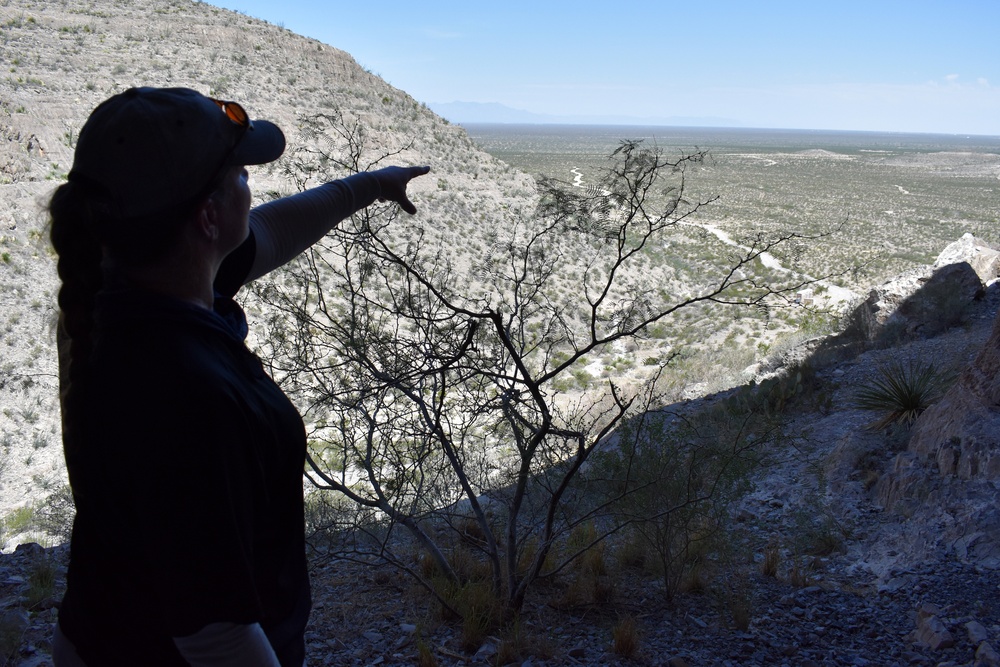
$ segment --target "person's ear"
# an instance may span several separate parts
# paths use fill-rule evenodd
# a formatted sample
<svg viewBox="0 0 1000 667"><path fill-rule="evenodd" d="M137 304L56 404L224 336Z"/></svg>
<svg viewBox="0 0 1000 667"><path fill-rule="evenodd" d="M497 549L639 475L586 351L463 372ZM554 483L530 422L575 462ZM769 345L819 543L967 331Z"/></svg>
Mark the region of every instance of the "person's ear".
<svg viewBox="0 0 1000 667"><path fill-rule="evenodd" d="M219 226L217 222L219 210L217 204L212 197L207 197L198 208L195 215L195 221L199 234L205 239L214 241L219 235Z"/></svg>

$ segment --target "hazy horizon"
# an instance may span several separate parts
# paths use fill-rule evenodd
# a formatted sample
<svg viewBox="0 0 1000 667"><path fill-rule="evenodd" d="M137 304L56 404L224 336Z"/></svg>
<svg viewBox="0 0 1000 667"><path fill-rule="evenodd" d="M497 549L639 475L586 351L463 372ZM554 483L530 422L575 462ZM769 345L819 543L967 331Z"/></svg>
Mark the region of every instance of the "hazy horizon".
<svg viewBox="0 0 1000 667"><path fill-rule="evenodd" d="M665 119L719 119L741 127L1000 135L1000 43L993 32L1000 23L1000 3L962 0L950 3L850 0L837 3L804 3L779 0L762 4L723 0L678 4L645 0L624 4L612 14L564 2L541 3L515 0L499 5L454 2L414 3L386 0L375 14L363 3L329 3L316 0L213 0L212 4L247 13L348 52L362 65L431 108L460 102L493 105L544 117L633 118L639 123Z"/></svg>
<svg viewBox="0 0 1000 667"><path fill-rule="evenodd" d="M583 117L575 120L570 117L531 115L536 120L463 120L461 116L451 117L437 109L442 108L447 111L448 105L428 104L430 108L450 122L464 127L491 126L515 128L531 127L546 128L631 128L650 129L760 133L782 133L812 135L819 134L842 135L865 135L895 137L934 137L962 139L969 138L980 140L982 146L1000 151L1000 134L981 134L962 132L934 132L816 128L764 127L687 122L695 119L682 119L678 122L670 122L670 118L659 122L648 119L622 117L621 122L595 122Z"/></svg>

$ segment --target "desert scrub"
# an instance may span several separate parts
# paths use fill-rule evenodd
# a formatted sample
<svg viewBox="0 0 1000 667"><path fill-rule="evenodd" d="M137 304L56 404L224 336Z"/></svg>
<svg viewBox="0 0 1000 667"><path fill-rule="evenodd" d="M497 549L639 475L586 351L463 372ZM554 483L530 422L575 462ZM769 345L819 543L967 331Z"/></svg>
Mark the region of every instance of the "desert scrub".
<svg viewBox="0 0 1000 667"><path fill-rule="evenodd" d="M42 557L37 560L33 566L28 579L28 588L26 594L26 604L29 609L36 608L55 594L58 570L58 564L46 557Z"/></svg>
<svg viewBox="0 0 1000 667"><path fill-rule="evenodd" d="M75 515L75 505L69 485L62 485L40 502L36 503L33 508L33 517L38 529L62 542L69 542L71 535L73 522Z"/></svg>
<svg viewBox="0 0 1000 667"><path fill-rule="evenodd" d="M28 531L34 524L34 507L29 505L14 509L0 520L0 535L7 536L13 536Z"/></svg>
<svg viewBox="0 0 1000 667"><path fill-rule="evenodd" d="M601 479L606 480L615 519L638 544L632 546L630 561L637 561L635 554L643 553L642 564L662 578L665 597L670 601L680 592L704 589L706 566L732 538L729 526L730 507L752 489L752 476L765 462L764 453L778 438L779 429L766 407L766 397L746 391L692 416L649 413L620 429L619 447L600 456L595 466Z"/></svg>
<svg viewBox="0 0 1000 667"><path fill-rule="evenodd" d="M878 366L874 377L859 388L854 398L855 407L882 415L868 426L875 430L881 430L891 425L910 426L925 409L941 398L954 379L954 373L938 370L933 363L925 363L917 358L906 361L894 359Z"/></svg>

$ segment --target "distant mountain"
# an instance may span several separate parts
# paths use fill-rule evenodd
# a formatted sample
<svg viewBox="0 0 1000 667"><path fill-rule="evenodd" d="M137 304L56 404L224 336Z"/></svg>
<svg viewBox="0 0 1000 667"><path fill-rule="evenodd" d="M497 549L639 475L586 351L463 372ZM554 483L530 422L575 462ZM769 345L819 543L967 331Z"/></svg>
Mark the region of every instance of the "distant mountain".
<svg viewBox="0 0 1000 667"><path fill-rule="evenodd" d="M563 115L541 114L514 108L497 103L487 103L455 101L446 103L428 103L428 107L439 115L454 123L549 124L637 125L688 126L713 127L744 127L744 124L735 119L710 116L679 116L647 117L620 115Z"/></svg>

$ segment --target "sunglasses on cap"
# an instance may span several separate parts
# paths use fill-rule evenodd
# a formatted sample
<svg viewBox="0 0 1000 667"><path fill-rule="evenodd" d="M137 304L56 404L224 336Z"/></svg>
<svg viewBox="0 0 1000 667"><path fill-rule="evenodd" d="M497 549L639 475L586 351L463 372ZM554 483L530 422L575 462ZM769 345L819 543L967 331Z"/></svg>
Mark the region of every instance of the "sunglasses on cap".
<svg viewBox="0 0 1000 667"><path fill-rule="evenodd" d="M248 115L242 106L236 102L219 100L219 99L210 98L226 115L230 120L244 129L252 129L253 125Z"/></svg>

